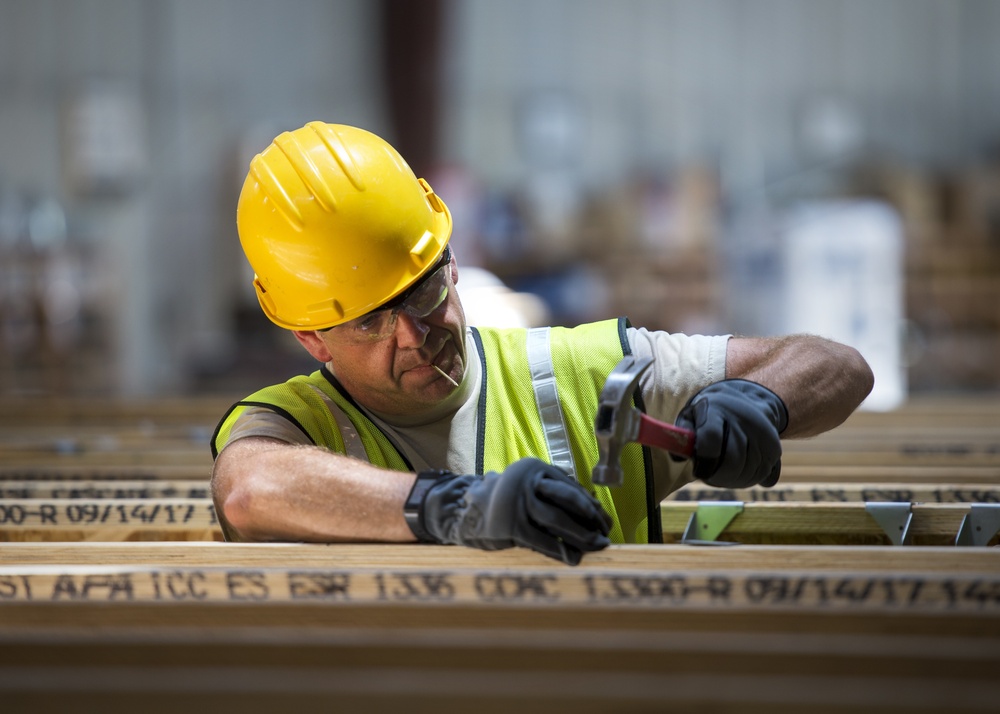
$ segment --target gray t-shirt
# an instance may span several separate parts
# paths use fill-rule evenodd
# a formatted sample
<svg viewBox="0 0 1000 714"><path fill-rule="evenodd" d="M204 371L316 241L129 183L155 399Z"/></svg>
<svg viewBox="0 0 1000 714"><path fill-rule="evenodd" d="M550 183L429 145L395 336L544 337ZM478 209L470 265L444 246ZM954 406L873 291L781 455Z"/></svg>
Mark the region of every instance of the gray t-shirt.
<svg viewBox="0 0 1000 714"><path fill-rule="evenodd" d="M432 468L444 468L455 473L473 473L475 468L475 450L481 371L478 358L468 359L467 368L460 388L431 412L408 418L384 415L368 410L364 411L403 453L417 471ZM639 383L647 414L662 421L673 422L677 414L690 397L705 386L725 378L726 346L729 336L708 336L675 334L629 327L626 335L636 358L655 356L655 361ZM273 438L295 444L310 444L310 440L300 429L279 414L265 408L252 407L246 410L233 426L229 442L252 436ZM665 451L652 447L653 471L657 495L659 499L692 480L690 462L674 462ZM478 354L470 331L466 337L466 353L472 357Z"/></svg>

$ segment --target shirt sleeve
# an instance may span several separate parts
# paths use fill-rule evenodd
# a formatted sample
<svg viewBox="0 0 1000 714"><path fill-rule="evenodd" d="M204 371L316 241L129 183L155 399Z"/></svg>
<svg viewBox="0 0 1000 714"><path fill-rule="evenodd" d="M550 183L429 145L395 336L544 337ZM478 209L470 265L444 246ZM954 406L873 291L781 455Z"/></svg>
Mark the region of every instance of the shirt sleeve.
<svg viewBox="0 0 1000 714"><path fill-rule="evenodd" d="M650 331L643 328L629 328L627 333L633 356L638 358L653 357L655 361L639 383L647 414L659 420L673 424L679 412L692 396L706 386L725 378L726 348L730 335L710 336L676 334L660 331ZM656 496L661 499L694 479L691 461L675 462L665 450L650 446L652 458Z"/></svg>
<svg viewBox="0 0 1000 714"><path fill-rule="evenodd" d="M262 407L255 406L246 408L237 419L232 428L226 446L237 440L250 437L265 437L279 440L291 444L309 445L312 443L308 436L296 425L275 411Z"/></svg>

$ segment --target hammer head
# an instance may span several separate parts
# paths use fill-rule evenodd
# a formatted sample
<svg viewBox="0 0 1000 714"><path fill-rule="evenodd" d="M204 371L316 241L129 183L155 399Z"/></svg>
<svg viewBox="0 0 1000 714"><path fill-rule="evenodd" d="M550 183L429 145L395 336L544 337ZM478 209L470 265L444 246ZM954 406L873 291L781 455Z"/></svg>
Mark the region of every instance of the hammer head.
<svg viewBox="0 0 1000 714"><path fill-rule="evenodd" d="M596 485L621 486L625 478L620 463L621 452L625 445L636 440L640 425L640 412L630 403L641 376L653 362L652 358L638 359L632 356L625 356L608 376L601 394L595 419L595 432L599 448L599 459L592 472L592 483Z"/></svg>

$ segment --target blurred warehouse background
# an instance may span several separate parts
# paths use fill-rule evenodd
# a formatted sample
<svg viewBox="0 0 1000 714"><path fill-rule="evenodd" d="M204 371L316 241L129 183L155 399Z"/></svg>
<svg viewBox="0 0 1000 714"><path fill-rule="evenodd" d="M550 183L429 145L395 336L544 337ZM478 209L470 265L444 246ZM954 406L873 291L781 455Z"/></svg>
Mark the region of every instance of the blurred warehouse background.
<svg viewBox="0 0 1000 714"><path fill-rule="evenodd" d="M247 391L315 366L295 342L260 315L236 235L235 206L249 160L277 134L316 119L361 126L388 138L449 204L456 222L453 244L466 271L459 286L476 320L565 324L622 314L647 327L702 333L816 332L852 343L870 358L880 382L870 406L887 409L913 391L996 391L1000 384L1000 3L993 0L126 0L0 0L0 394L62 393L143 395Z"/></svg>

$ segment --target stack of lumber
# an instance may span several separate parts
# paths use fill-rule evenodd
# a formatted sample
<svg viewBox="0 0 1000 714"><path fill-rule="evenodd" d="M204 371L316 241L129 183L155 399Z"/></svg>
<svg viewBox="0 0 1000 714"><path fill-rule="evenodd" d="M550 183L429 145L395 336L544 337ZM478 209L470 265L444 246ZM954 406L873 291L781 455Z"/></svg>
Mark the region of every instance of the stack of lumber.
<svg viewBox="0 0 1000 714"><path fill-rule="evenodd" d="M222 540L210 501L209 482L212 465L209 442L215 424L232 401L222 398L122 401L109 400L9 401L3 405L0 428L0 540L107 541L138 540Z"/></svg>
<svg viewBox="0 0 1000 714"><path fill-rule="evenodd" d="M693 483L661 505L665 545L610 547L572 568L520 548L488 553L459 547L383 544L222 544L207 488L211 462L206 440L229 402L205 398L141 403L0 404L0 440L0 701L12 711L289 711L301 709L385 711L738 711L742 712L995 711L1000 695L1000 549L990 529L1000 486L1000 399L924 398L888 414L860 413L832 433L805 442L786 442L782 482L772 490L710 491ZM906 517L906 539L891 531L873 503ZM955 545L963 528L971 547Z"/></svg>
<svg viewBox="0 0 1000 714"><path fill-rule="evenodd" d="M665 541L679 540L696 505L717 501L740 502L745 508L718 537L745 543L892 543L896 541L872 515L871 504L883 502L909 505L908 543L931 545L953 544L969 513L994 520L993 506L1000 503L1000 396L916 398L895 413L856 412L844 425L813 439L784 442L782 478L774 488L714 489L695 482L672 494L663 508ZM1000 542L995 533L986 540L991 546Z"/></svg>

